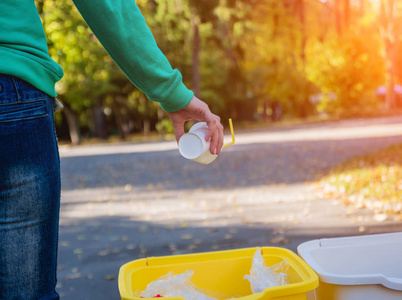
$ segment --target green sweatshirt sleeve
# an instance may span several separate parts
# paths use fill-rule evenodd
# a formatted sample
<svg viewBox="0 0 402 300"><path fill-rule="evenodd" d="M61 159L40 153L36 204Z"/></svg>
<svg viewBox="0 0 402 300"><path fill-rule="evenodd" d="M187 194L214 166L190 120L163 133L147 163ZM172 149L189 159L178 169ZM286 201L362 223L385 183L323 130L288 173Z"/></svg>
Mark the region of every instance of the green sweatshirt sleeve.
<svg viewBox="0 0 402 300"><path fill-rule="evenodd" d="M112 58L132 83L144 92L150 100L159 102L163 109L168 112L176 111L182 109L191 101L193 94L182 82L182 77L179 71L175 69L173 70L167 59L158 47L152 34L146 24L144 18L134 0L72 0L88 25L95 35Z"/></svg>

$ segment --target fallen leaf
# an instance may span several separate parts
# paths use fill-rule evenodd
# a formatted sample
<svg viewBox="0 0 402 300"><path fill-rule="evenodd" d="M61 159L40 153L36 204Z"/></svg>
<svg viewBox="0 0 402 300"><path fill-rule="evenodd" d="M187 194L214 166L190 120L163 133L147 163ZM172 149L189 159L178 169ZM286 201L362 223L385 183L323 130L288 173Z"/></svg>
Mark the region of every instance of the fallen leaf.
<svg viewBox="0 0 402 300"><path fill-rule="evenodd" d="M81 274L80 273L76 273L74 274L70 274L65 277L66 280L78 279L81 278Z"/></svg>
<svg viewBox="0 0 402 300"><path fill-rule="evenodd" d="M364 226L360 226L359 228L359 232L362 233L367 231L366 227Z"/></svg>
<svg viewBox="0 0 402 300"><path fill-rule="evenodd" d="M82 234L77 236L77 240L86 240L86 236Z"/></svg>
<svg viewBox="0 0 402 300"><path fill-rule="evenodd" d="M181 234L181 239L184 240L189 240L193 238L194 237L190 234L183 234L182 236Z"/></svg>
<svg viewBox="0 0 402 300"><path fill-rule="evenodd" d="M174 244L172 243L168 245L169 251L173 252L178 250L177 246Z"/></svg>
<svg viewBox="0 0 402 300"><path fill-rule="evenodd" d="M195 244L191 244L186 248L189 250L193 250L197 249L197 246Z"/></svg>
<svg viewBox="0 0 402 300"><path fill-rule="evenodd" d="M100 256L105 256L109 254L110 253L109 250L101 250L103 251L99 251L98 254Z"/></svg>
<svg viewBox="0 0 402 300"><path fill-rule="evenodd" d="M80 248L75 248L73 251L73 253L78 255L83 253L83 250Z"/></svg>
<svg viewBox="0 0 402 300"><path fill-rule="evenodd" d="M233 236L232 235L228 233L228 235L227 233L224 237L225 240L232 240L233 238Z"/></svg>
<svg viewBox="0 0 402 300"><path fill-rule="evenodd" d="M283 234L284 232L284 230L279 228L277 228L273 230L272 233L272 234L276 235L277 234Z"/></svg>
<svg viewBox="0 0 402 300"><path fill-rule="evenodd" d="M374 216L374 220L378 222L382 222L387 220L388 218L389 217L385 214L377 214Z"/></svg>
<svg viewBox="0 0 402 300"><path fill-rule="evenodd" d="M144 225L142 227L141 225L138 229L138 231L144 233L148 231L148 226Z"/></svg>
<svg viewBox="0 0 402 300"><path fill-rule="evenodd" d="M130 244L125 247L127 248L125 249L132 250L136 249L136 245L132 244Z"/></svg>
<svg viewBox="0 0 402 300"><path fill-rule="evenodd" d="M273 238L268 241L272 244L278 244L285 245L290 243L291 241L292 240L288 239L284 236L279 236L274 238Z"/></svg>
<svg viewBox="0 0 402 300"><path fill-rule="evenodd" d="M110 240L113 241L118 241L122 238L118 235L115 235L111 237Z"/></svg>
<svg viewBox="0 0 402 300"><path fill-rule="evenodd" d="M188 226L189 225L185 222L182 222L180 225L181 228L187 228Z"/></svg>

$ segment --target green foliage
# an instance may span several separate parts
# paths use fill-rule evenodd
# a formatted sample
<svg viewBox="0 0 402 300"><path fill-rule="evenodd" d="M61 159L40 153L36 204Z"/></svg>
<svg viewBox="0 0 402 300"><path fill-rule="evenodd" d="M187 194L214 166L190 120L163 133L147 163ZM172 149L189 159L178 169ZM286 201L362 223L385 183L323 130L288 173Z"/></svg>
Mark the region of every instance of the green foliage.
<svg viewBox="0 0 402 300"><path fill-rule="evenodd" d="M49 51L54 60L62 66L65 72L64 78L57 86L57 91L60 98L67 102L76 110L82 109L91 106L91 100L111 90L111 87L107 84L113 72L113 67L110 58L98 42L70 1L64 0L56 0L54 1L45 1L43 8L43 21L49 44Z"/></svg>
<svg viewBox="0 0 402 300"><path fill-rule="evenodd" d="M369 26L365 25L360 25L344 35L341 40L335 35L329 36L321 43L314 41L309 44L307 48L309 60L309 64L307 64L307 77L322 93L327 94L332 92L336 95L336 99L331 101L328 99L322 102L318 109L334 114L344 116L355 116L370 113L378 109L378 100L375 96L375 89L384 82L384 74L383 59L381 55L379 45L381 44L380 37L371 33L376 30L374 23ZM377 44L377 48L372 46Z"/></svg>
<svg viewBox="0 0 402 300"><path fill-rule="evenodd" d="M159 133L163 134L168 133L172 133L173 135L174 131L173 126L168 118L164 118L164 119L157 123L156 125L156 129Z"/></svg>
<svg viewBox="0 0 402 300"><path fill-rule="evenodd" d="M193 34L192 27L197 21L200 37L200 62L199 66L201 98L207 102L214 112L225 118L232 117L236 120L252 120L258 116L266 116L267 107L279 104L285 116L305 116L322 112L343 116L360 115L377 110L379 104L374 92L378 86L384 84L385 74L382 39L379 33L378 14L371 1L365 0L352 3L348 21L341 11L341 23L337 24L335 13L335 0L322 1L316 0L210 0L206 1L186 0L136 0L159 46L171 63L172 67L180 70L185 83L189 88L193 87ZM65 77L56 85L59 97L77 117L80 129L93 134L99 126L99 113L106 112L103 116L109 134L119 132L121 136L143 130L150 124L152 130L167 132L173 130L157 104L145 100L144 95L129 82L104 50L69 0L36 0L41 14L48 39L50 55L65 69ZM317 105L311 101L311 96L324 95ZM357 5L364 2L364 11Z"/></svg>

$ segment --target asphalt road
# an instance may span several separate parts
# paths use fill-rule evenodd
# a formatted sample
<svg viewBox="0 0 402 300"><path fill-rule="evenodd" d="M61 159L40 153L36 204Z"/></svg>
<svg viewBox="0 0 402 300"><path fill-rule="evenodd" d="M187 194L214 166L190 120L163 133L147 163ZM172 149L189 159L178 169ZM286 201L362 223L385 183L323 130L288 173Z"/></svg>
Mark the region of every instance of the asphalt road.
<svg viewBox="0 0 402 300"><path fill-rule="evenodd" d="M236 132L236 144L225 149L218 159L209 165L202 165L186 160L180 156L175 142L135 144L130 143L60 148L62 173L62 198L59 245L58 290L63 300L119 300L117 281L119 267L125 263L142 257L191 253L259 246L271 246L284 247L296 251L297 246L306 241L319 238L402 231L402 222L390 219L378 221L368 209L358 210L340 205L332 199L323 198L315 189L314 183L330 168L351 157L369 152L396 143L402 143L402 117L356 120L264 130Z"/></svg>

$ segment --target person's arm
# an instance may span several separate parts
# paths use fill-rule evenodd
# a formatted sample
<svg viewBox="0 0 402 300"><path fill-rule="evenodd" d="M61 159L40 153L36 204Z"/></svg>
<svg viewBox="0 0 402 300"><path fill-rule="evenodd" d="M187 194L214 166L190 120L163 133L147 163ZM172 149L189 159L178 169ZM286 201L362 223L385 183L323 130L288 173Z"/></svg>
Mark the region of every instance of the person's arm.
<svg viewBox="0 0 402 300"><path fill-rule="evenodd" d="M181 73L177 70L173 70L167 59L158 47L152 34L147 26L141 13L134 0L72 0L90 28L108 53L132 83L145 93L150 100L158 102L168 114L174 127L177 141L184 133L184 122L191 119L206 121L209 127L207 138L211 142L210 153L219 154L223 144L223 127L220 123L220 118L210 111L207 104L198 99L183 83Z"/></svg>
<svg viewBox="0 0 402 300"><path fill-rule="evenodd" d="M144 18L134 0L72 0L88 25L108 53L132 83L145 93L150 100L159 102L164 110L168 112L176 111L182 109L189 103L193 96L193 92L187 89L183 83L181 73L177 70L173 70L167 59L158 47L152 34L146 24Z"/></svg>

